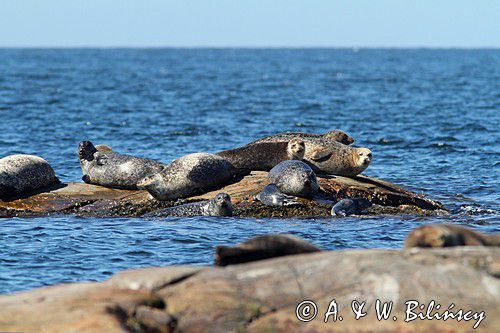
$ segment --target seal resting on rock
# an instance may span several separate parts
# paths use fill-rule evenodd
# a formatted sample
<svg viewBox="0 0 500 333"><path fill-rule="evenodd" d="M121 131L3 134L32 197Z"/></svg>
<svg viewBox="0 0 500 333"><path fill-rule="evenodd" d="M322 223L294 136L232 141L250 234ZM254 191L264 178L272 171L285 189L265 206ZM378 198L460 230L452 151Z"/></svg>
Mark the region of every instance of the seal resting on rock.
<svg viewBox="0 0 500 333"><path fill-rule="evenodd" d="M311 166L315 172L350 177L356 176L365 170L371 162L372 158L372 152L366 148L356 148L348 146L335 142L329 142L322 140L317 140L311 141L305 140L305 152L303 160Z"/></svg>
<svg viewBox="0 0 500 333"><path fill-rule="evenodd" d="M459 246L500 246L500 234L493 234L489 235L477 232L469 228L457 225L447 224L434 224L432 225L424 225L416 228L409 233L406 238L404 244L404 248L421 247L432 247L437 248Z"/></svg>
<svg viewBox="0 0 500 333"><path fill-rule="evenodd" d="M273 168L271 170L268 175L269 180L271 184L275 184L282 193L298 197L311 198L315 196L319 191L319 187L315 173L308 165L301 161L295 160L289 160L281 162Z"/></svg>
<svg viewBox="0 0 500 333"><path fill-rule="evenodd" d="M222 151L216 154L217 155L222 157L231 163L236 169L246 171L268 171L282 161L287 160L300 160L303 158L305 150L305 145L303 141L298 139L293 139L287 142L266 142L258 143L234 149Z"/></svg>
<svg viewBox="0 0 500 333"><path fill-rule="evenodd" d="M174 200L200 194L205 193L214 188L225 184L234 176L235 172L234 167L222 157L216 155L205 153L194 153L179 158L173 161L169 164L159 173L144 178L138 185L144 188L155 198L159 200Z"/></svg>
<svg viewBox="0 0 500 333"><path fill-rule="evenodd" d="M225 193L219 193L211 200L192 203L182 205L168 208L153 212L145 215L145 217L155 217L176 216L181 217L204 216L233 216L233 209L230 196Z"/></svg>
<svg viewBox="0 0 500 333"><path fill-rule="evenodd" d="M138 182L148 176L160 172L165 167L161 163L151 160L120 154L110 151L109 147L101 145L102 150L98 150L90 141L81 141L78 147L78 154L83 175L82 180L87 183L113 188L124 189L139 189Z"/></svg>
<svg viewBox="0 0 500 333"><path fill-rule="evenodd" d="M364 198L346 198L341 200L332 207L331 214L333 216L345 217L345 216L361 214L364 210L372 206L371 202Z"/></svg>
<svg viewBox="0 0 500 333"><path fill-rule="evenodd" d="M321 251L319 248L305 241L291 235L280 234L268 235L257 236L250 239L233 247L225 246L216 246L215 251L214 266L224 266L248 262L289 255L317 252Z"/></svg>
<svg viewBox="0 0 500 333"><path fill-rule="evenodd" d="M32 155L17 154L8 156L0 159L0 199L7 199L14 198L33 191L53 184L59 183L59 179L55 175L54 171L47 161L40 157Z"/></svg>
<svg viewBox="0 0 500 333"><path fill-rule="evenodd" d="M301 203L295 200L295 197L282 193L279 189L275 184L269 184L263 188L263 190L254 198L257 200L268 206L291 206L302 205Z"/></svg>
<svg viewBox="0 0 500 333"><path fill-rule="evenodd" d="M310 140L319 139L323 139L329 141L333 141L348 145L352 144L354 141L354 139L344 132L340 130L336 129L322 134L314 134L298 132L289 132L281 133L262 138L249 143L249 145L265 142L279 142L288 141L292 139L312 139Z"/></svg>

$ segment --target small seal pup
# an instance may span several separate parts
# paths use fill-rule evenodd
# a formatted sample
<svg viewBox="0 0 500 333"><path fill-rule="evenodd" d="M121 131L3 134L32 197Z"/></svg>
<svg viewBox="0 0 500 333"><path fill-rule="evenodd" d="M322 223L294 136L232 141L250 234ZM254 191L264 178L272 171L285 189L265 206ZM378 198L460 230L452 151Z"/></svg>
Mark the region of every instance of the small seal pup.
<svg viewBox="0 0 500 333"><path fill-rule="evenodd" d="M356 176L365 170L370 165L372 158L372 152L366 148L356 148L348 146L335 142L329 142L322 140L309 141L305 139L305 144L306 148L303 160L311 166L315 172L350 177Z"/></svg>
<svg viewBox="0 0 500 333"><path fill-rule="evenodd" d="M261 192L255 196L255 199L259 201L268 206L293 206L302 205L300 202L296 201L294 197L285 194L281 192L278 187L274 184L270 184L265 186Z"/></svg>
<svg viewBox="0 0 500 333"><path fill-rule="evenodd" d="M282 193L294 196L309 198L315 197L319 190L319 186L314 172L308 165L301 161L295 160L287 160L280 163L270 170L268 177L271 184L275 184Z"/></svg>
<svg viewBox="0 0 500 333"><path fill-rule="evenodd" d="M431 247L435 248L459 246L500 246L500 234L484 234L462 226L449 224L435 224L431 225L424 225L416 228L409 233L406 238L404 244L404 248L421 247Z"/></svg>
<svg viewBox="0 0 500 333"><path fill-rule="evenodd" d="M283 234L266 235L257 236L250 239L233 247L225 246L216 246L215 251L214 266L224 266L254 261L289 255L317 252L322 250L310 243L291 235Z"/></svg>
<svg viewBox="0 0 500 333"><path fill-rule="evenodd" d="M345 217L351 215L357 215L362 213L366 209L372 206L371 202L364 198L345 198L338 202L332 207L331 214L333 216Z"/></svg>
<svg viewBox="0 0 500 333"><path fill-rule="evenodd" d="M181 217L204 216L233 216L233 208L230 196L225 193L219 193L211 200L192 203L182 205L168 208L153 212L145 215L145 217L155 217L176 216Z"/></svg>
<svg viewBox="0 0 500 333"><path fill-rule="evenodd" d="M87 183L113 188L124 189L139 189L138 182L145 178L146 176L155 174L163 170L164 166L160 163L152 160L119 154L101 147L104 150L99 150L89 141L81 141L78 147L78 155L83 175L82 180Z"/></svg>
<svg viewBox="0 0 500 333"><path fill-rule="evenodd" d="M55 175L54 171L47 161L40 157L32 155L17 154L8 156L0 159L0 199L11 199L19 196L50 185L59 183L60 181Z"/></svg>
<svg viewBox="0 0 500 333"><path fill-rule="evenodd" d="M305 150L305 145L303 141L298 139L293 139L287 142L266 142L258 143L216 153L216 155L220 156L227 160L238 170L249 171L255 170L260 171L268 171L282 161L287 160L300 160L303 158Z"/></svg>
<svg viewBox="0 0 500 333"><path fill-rule="evenodd" d="M354 141L354 139L344 132L340 130L336 129L322 134L314 134L298 132L286 132L273 135L256 140L248 144L250 145L263 142L277 142L288 141L295 138L298 139L307 139L311 140L318 139L323 139L329 141L333 141L348 145L352 144Z"/></svg>
<svg viewBox="0 0 500 333"><path fill-rule="evenodd" d="M214 188L225 184L234 176L235 172L234 167L222 157L216 155L205 153L194 153L176 159L169 164L159 173L145 177L139 184L141 187L146 189L152 196L158 200L175 200L179 198L184 198L199 194L205 193Z"/></svg>

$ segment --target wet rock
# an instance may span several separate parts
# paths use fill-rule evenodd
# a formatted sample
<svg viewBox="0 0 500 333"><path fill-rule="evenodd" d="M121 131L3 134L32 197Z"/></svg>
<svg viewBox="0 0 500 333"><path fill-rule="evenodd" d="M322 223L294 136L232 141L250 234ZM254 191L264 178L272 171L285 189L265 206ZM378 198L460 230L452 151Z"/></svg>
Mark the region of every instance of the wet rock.
<svg viewBox="0 0 500 333"><path fill-rule="evenodd" d="M73 214L89 216L139 216L160 209L197 201L213 199L217 193L224 192L231 195L235 216L264 217L330 217L330 212L333 200L349 197L357 197L366 198L375 205L366 212L373 215L388 214L411 214L420 215L441 214L446 212L441 204L426 197L405 190L393 184L372 178L361 176L351 178L336 176L317 177L321 187L320 194L327 201L302 199L298 200L305 205L296 207L269 207L255 202L254 198L268 182L267 172L253 172L246 176L235 179L231 184L204 194L181 200L160 202L154 199L145 191L111 189L99 186L82 183L70 183L49 187L30 197L9 201L0 201L0 217L19 216L35 216L49 214Z"/></svg>

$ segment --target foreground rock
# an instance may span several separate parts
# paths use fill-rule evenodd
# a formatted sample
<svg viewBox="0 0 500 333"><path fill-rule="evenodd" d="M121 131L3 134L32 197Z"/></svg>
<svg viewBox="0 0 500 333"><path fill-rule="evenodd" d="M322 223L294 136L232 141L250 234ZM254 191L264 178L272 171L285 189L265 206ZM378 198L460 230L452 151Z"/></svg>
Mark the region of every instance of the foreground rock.
<svg viewBox="0 0 500 333"><path fill-rule="evenodd" d="M254 197L268 184L267 172L253 172L245 177L236 179L229 185L199 196L175 202L166 201L162 202L152 199L146 191L116 190L83 183L72 183L62 184L43 189L38 193L28 197L10 201L0 201L0 216L6 217L13 216L27 216L47 214L72 214L96 216L139 216L155 210L193 201L213 199L217 193L224 192L231 196L235 210L235 216L271 217L318 216L330 217L331 204L303 199L304 206L284 207L269 207L255 201ZM321 193L325 199L352 197L363 197L375 204L367 214L413 214L424 215L444 212L441 204L423 196L404 190L396 185L373 178L362 176L351 178L336 176L318 177Z"/></svg>
<svg viewBox="0 0 500 333"><path fill-rule="evenodd" d="M454 303L453 312L463 309L485 314L486 318L480 322L477 332L494 332L500 325L500 248L474 247L459 247L447 249L417 249L405 251L387 250L358 250L321 252L284 257L221 268L187 267L154 268L120 272L104 283L83 283L55 286L7 296L0 296L0 331L84 332L276 332L470 332L478 320L462 321L452 320L417 320L405 322L405 301L414 300L427 305L432 300L441 305L441 313ZM296 306L304 300L315 301L318 310L317 317L309 322L300 322L296 316ZM394 308L389 319L380 321L375 318L375 305L377 298L386 303L392 300ZM323 322L325 314L332 299L336 300L343 320ZM367 315L356 321L350 308L353 300L366 303L364 309Z"/></svg>

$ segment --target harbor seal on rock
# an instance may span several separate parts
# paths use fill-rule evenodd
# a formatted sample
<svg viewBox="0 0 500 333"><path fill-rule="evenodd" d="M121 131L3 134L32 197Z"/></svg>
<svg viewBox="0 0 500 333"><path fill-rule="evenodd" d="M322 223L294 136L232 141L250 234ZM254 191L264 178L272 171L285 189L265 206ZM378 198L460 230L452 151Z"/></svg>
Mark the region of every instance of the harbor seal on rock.
<svg viewBox="0 0 500 333"><path fill-rule="evenodd" d="M305 241L291 235L266 235L254 237L233 247L225 246L216 246L215 251L214 266L224 266L254 261L289 255L317 252L322 250L306 241Z"/></svg>
<svg viewBox="0 0 500 333"><path fill-rule="evenodd" d="M181 217L204 216L233 216L233 209L229 195L225 193L219 193L212 200L192 203L182 205L168 208L155 212L150 213L145 215L145 217L155 217L176 216Z"/></svg>
<svg viewBox="0 0 500 333"><path fill-rule="evenodd" d="M111 151L103 150L97 150L95 146L89 141L81 141L78 147L78 154L83 175L82 180L87 183L113 188L124 189L139 189L138 182L148 176L160 172L165 167L161 163L151 160L116 153Z"/></svg>
<svg viewBox="0 0 500 333"><path fill-rule="evenodd" d="M291 206L302 205L300 202L296 201L294 197L285 194L281 192L278 187L274 184L269 184L263 188L263 190L254 198L257 200L268 206Z"/></svg>
<svg viewBox="0 0 500 333"><path fill-rule="evenodd" d="M275 184L282 193L299 197L312 198L318 193L319 189L315 173L308 165L301 161L293 160L288 160L280 163L273 168L271 170L268 175L269 180L271 184Z"/></svg>
<svg viewBox="0 0 500 333"><path fill-rule="evenodd" d="M300 160L303 158L305 150L305 145L303 141L298 139L293 139L287 142L266 142L258 143L234 149L222 151L216 154L217 155L222 157L231 163L236 169L240 170L251 171L255 170L260 171L268 171L282 161L295 159Z"/></svg>
<svg viewBox="0 0 500 333"><path fill-rule="evenodd" d="M332 207L331 214L332 216L336 216L345 217L345 216L361 214L364 210L372 206L371 202L364 198L346 198L341 200Z"/></svg>
<svg viewBox="0 0 500 333"><path fill-rule="evenodd" d="M353 143L354 139L344 132L340 130L336 129L322 134L313 134L298 132L289 132L281 133L262 138L254 141L248 144L250 145L263 142L277 142L288 141L295 138L300 139L306 140L307 139L311 140L318 139L323 139L329 141L333 141L348 145Z"/></svg>
<svg viewBox="0 0 500 333"><path fill-rule="evenodd" d="M489 235L480 233L468 228L462 226L449 224L434 224L421 226L411 231L407 236L404 243L404 248L421 247L433 247L435 248L459 246L500 246L500 234L493 234Z"/></svg>
<svg viewBox="0 0 500 333"><path fill-rule="evenodd" d="M305 152L303 160L311 166L315 172L350 177L356 176L365 170L371 162L372 158L372 152L366 148L356 148L348 146L335 142L329 142L322 140L309 141L305 140Z"/></svg>
<svg viewBox="0 0 500 333"><path fill-rule="evenodd" d="M194 153L179 158L173 161L169 164L160 172L155 175L148 176L141 181L139 185L144 188L155 198L159 200L174 200L180 198L184 198L199 194L205 193L214 188L225 184L234 176L235 172L234 167L222 157L216 155L205 153Z"/></svg>
<svg viewBox="0 0 500 333"><path fill-rule="evenodd" d="M54 171L47 161L37 156L20 154L16 155L11 155L0 159L0 199L10 199L53 184L59 183L59 179L55 175Z"/></svg>

